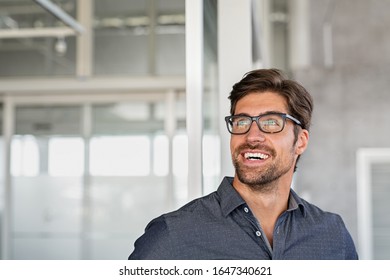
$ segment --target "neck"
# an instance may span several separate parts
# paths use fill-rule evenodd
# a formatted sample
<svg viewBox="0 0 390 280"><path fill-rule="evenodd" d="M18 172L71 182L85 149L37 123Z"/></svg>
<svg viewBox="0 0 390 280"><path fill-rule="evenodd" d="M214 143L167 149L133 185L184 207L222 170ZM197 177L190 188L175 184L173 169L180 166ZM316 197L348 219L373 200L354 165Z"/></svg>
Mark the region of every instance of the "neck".
<svg viewBox="0 0 390 280"><path fill-rule="evenodd" d="M290 188L292 177L292 175L289 181L288 178L277 180L266 185L259 187L249 186L240 182L236 175L232 183L234 187L248 205L264 231L272 247L273 239L273 231L278 217L287 210L290 192Z"/></svg>
<svg viewBox="0 0 390 280"><path fill-rule="evenodd" d="M269 183L267 185L255 186L249 186L240 182L236 176L233 181L233 186L245 201L252 209L252 211L260 210L265 212L269 212L273 213L273 216L279 216L283 211L287 210L287 205L290 192L290 185L291 181L283 182L280 180ZM278 208L280 210L275 212Z"/></svg>

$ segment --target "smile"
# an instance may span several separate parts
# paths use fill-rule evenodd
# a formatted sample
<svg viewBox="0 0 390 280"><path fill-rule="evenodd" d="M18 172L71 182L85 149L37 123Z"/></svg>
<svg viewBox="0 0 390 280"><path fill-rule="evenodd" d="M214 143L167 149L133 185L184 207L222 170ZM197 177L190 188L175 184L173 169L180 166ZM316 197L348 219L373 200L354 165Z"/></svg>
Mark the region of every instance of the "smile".
<svg viewBox="0 0 390 280"><path fill-rule="evenodd" d="M264 160L270 157L268 156L270 155L268 155L261 153L254 153L246 152L244 155L245 159L252 160Z"/></svg>

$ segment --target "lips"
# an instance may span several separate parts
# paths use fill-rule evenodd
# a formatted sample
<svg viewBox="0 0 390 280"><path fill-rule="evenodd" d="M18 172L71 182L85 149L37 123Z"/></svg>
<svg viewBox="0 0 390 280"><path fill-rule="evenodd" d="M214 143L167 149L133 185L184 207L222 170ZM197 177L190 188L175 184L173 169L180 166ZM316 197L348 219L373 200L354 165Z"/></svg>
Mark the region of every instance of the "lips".
<svg viewBox="0 0 390 280"><path fill-rule="evenodd" d="M250 163L260 163L264 162L272 157L275 157L276 152L271 148L267 146L263 145L255 145L245 144L238 147L236 155L240 155L244 160L245 162Z"/></svg>

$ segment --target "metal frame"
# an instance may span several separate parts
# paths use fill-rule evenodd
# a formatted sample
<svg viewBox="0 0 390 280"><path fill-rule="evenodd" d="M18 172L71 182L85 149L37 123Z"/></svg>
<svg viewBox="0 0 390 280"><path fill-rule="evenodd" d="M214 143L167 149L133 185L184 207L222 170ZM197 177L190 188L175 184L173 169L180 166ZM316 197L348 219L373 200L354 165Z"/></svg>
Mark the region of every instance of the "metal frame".
<svg viewBox="0 0 390 280"><path fill-rule="evenodd" d="M68 27L56 27L48 28L50 27L46 28L32 28L14 29L0 30L0 39L9 38L20 38L51 37L60 37L75 36L77 33L72 29Z"/></svg>
<svg viewBox="0 0 390 280"><path fill-rule="evenodd" d="M202 195L203 187L202 154L202 148L203 114L202 110L203 90L203 4L203 0L186 0L185 6L186 8L186 78L187 86L186 90L187 94L187 123L188 145L188 160L188 199L192 199Z"/></svg>
<svg viewBox="0 0 390 280"><path fill-rule="evenodd" d="M252 2L251 0L238 1L234 0L219 0L218 7L218 53L219 91L219 133L221 136L221 174L230 176L234 175L234 170L231 163L230 144L230 138L226 128L224 118L229 112L230 104L228 99L228 95L231 90L233 84L240 80L245 73L252 69L253 65L252 60Z"/></svg>
<svg viewBox="0 0 390 280"><path fill-rule="evenodd" d="M12 199L11 178L10 174L11 164L11 139L13 134L14 128L14 106L12 98L5 97L3 105L4 110L3 113L3 149L4 153L3 158L3 166L4 194L3 192L4 199L3 203L4 207L3 211L1 229L1 259L10 259L11 243L12 215L11 211L12 207Z"/></svg>
<svg viewBox="0 0 390 280"><path fill-rule="evenodd" d="M34 28L19 28L3 30L0 30L0 39L9 38L25 38L48 37L58 37L75 36L79 34L83 34L83 39L86 35L85 33L86 29L76 20L55 4L48 0L34 0L34 1L56 17L70 27L56 27ZM82 1L78 1L78 10L82 11L86 10L92 11L92 4L91 0L84 0ZM83 20L89 18L82 14L80 17ZM84 7L87 9L82 9ZM90 21L93 19L91 17ZM90 33L88 35L90 38Z"/></svg>
<svg viewBox="0 0 390 280"><path fill-rule="evenodd" d="M83 26L74 19L57 5L48 0L34 0L34 1L52 14L59 19L76 31L76 32L80 34L84 32L84 30ZM83 1L77 1L80 2L84 2L85 0Z"/></svg>
<svg viewBox="0 0 390 280"><path fill-rule="evenodd" d="M288 1L289 15L290 13L289 30L290 34L289 39L289 54L288 58L291 69L301 69L310 66L310 23L309 19L310 17L310 4L308 0L297 0L295 1Z"/></svg>
<svg viewBox="0 0 390 280"><path fill-rule="evenodd" d="M0 80L0 93L11 95L33 95L50 94L50 96L55 96L64 93L69 93L74 92L78 94L83 93L102 93L106 92L117 93L132 92L145 93L145 98L150 93L163 91L170 88L174 88L179 90L184 91L186 86L186 82L184 77L140 77L136 78L132 77L92 77L87 79L69 78L28 79L4 79Z"/></svg>
<svg viewBox="0 0 390 280"><path fill-rule="evenodd" d="M76 48L77 46L76 55L76 76L81 77L88 77L92 76L93 70L93 53L94 49L93 44L93 35L94 31L93 24L94 17L93 12L93 0L85 0L81 1L77 1L78 18L80 22L84 25L84 32L77 37Z"/></svg>

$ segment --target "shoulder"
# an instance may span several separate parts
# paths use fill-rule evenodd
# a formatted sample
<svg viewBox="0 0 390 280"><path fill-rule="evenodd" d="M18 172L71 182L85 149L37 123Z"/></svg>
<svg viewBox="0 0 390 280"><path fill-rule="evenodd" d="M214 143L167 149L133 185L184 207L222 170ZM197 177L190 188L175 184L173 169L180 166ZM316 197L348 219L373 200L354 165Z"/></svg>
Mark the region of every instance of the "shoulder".
<svg viewBox="0 0 390 280"><path fill-rule="evenodd" d="M358 258L353 240L342 218L339 214L334 213L323 210L317 206L302 199L299 200L304 209L304 218L302 221L301 230L305 232L305 229L318 237L319 241L323 242L323 244L332 244L332 247L338 248L341 255L338 255L338 258L352 259L356 259Z"/></svg>
<svg viewBox="0 0 390 280"><path fill-rule="evenodd" d="M168 213L161 216L149 224L149 229L155 223L164 223L165 230L170 232L171 235L176 234L178 235L185 234L186 231L192 231L197 228L203 224L220 219L221 215L221 209L220 205L219 198L216 192L214 192L208 195L191 201L183 206L177 210Z"/></svg>
<svg viewBox="0 0 390 280"><path fill-rule="evenodd" d="M218 199L215 192L208 195L194 200L188 203L177 210L162 215L152 220L146 227L143 235L137 239L134 245L135 249L128 259L175 259L185 253L186 249L186 244L191 243L190 239L194 237L194 232L198 233L200 228L204 234L204 224L210 224L212 220L217 220L219 205ZM201 232L195 235L203 234Z"/></svg>
<svg viewBox="0 0 390 280"><path fill-rule="evenodd" d="M295 208L299 208L299 212L304 217L306 222L316 222L314 223L322 222L326 222L339 224L343 224L341 217L338 214L322 210L321 208L307 201L299 196L292 188L290 193L292 197L291 201L293 201L292 205L296 205Z"/></svg>
<svg viewBox="0 0 390 280"><path fill-rule="evenodd" d="M165 251L165 246L169 246L169 236L168 229L166 225L164 217L161 216L151 221L147 226L143 235L136 240L134 244L134 250L129 257L129 259L140 259L138 260L147 259L159 259L160 254Z"/></svg>
<svg viewBox="0 0 390 280"><path fill-rule="evenodd" d="M299 204L303 206L305 219L306 221L310 221L315 223L319 223L320 222L324 224L329 225L331 224L340 227L344 228L345 226L343 221L340 215L332 212L326 211L315 205L301 198Z"/></svg>

